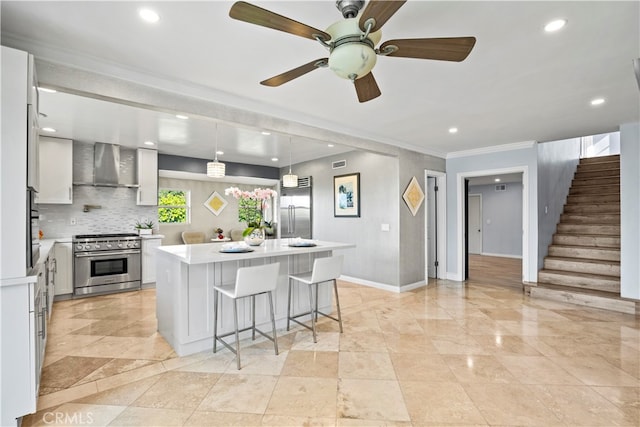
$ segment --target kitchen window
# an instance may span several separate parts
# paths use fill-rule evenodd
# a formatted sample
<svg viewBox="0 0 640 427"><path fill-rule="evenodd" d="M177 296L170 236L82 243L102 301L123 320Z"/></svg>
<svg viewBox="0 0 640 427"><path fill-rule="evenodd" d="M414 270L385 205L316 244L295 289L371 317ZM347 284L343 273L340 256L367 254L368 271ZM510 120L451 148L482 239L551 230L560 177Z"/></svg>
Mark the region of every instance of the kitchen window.
<svg viewBox="0 0 640 427"><path fill-rule="evenodd" d="M178 189L160 188L158 194L158 219L160 224L190 224L190 191Z"/></svg>

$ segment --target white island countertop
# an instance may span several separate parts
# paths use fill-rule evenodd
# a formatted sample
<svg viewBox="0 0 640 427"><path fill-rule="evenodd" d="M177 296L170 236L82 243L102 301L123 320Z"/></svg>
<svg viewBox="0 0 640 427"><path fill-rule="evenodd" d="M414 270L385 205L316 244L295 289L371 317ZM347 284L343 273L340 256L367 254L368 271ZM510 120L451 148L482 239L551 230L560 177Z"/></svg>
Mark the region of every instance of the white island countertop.
<svg viewBox="0 0 640 427"><path fill-rule="evenodd" d="M180 245L160 246L158 250L169 254L189 265L240 260L301 254L306 253L322 252L342 249L355 248L355 244L312 240L317 246L293 247L289 247L289 239L270 239L265 241L259 246L251 246L253 252L239 253L221 253L220 250L222 246L218 243L211 243Z"/></svg>

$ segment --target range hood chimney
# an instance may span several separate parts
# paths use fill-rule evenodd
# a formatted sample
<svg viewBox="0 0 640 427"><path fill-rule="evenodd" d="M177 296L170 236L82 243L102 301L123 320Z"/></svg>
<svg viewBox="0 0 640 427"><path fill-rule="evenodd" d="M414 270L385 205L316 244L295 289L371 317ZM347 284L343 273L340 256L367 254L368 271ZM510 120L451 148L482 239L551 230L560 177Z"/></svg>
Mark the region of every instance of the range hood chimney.
<svg viewBox="0 0 640 427"><path fill-rule="evenodd" d="M94 185L99 186L119 186L120 151L120 147L118 145L96 142L94 148Z"/></svg>

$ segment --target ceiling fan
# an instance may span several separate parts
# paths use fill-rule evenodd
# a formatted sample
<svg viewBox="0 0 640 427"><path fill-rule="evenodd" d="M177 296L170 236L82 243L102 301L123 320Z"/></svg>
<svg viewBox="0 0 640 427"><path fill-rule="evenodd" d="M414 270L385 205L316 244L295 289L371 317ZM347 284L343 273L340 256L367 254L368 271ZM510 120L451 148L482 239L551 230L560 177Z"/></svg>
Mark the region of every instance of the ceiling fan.
<svg viewBox="0 0 640 427"><path fill-rule="evenodd" d="M381 28L407 0L386 1L380 0L370 0L358 20L357 16L364 5L364 0L337 0L336 5L345 19L331 24L325 32L243 1L235 2L229 12L231 18L315 40L330 51L329 58L320 58L260 82L262 85L274 87L283 84L319 68L328 67L339 76L353 81L360 102L367 102L382 94L371 72L376 63L377 55L384 56L439 60L460 62L466 58L476 43L475 37L401 39L389 40L376 47L381 39Z"/></svg>

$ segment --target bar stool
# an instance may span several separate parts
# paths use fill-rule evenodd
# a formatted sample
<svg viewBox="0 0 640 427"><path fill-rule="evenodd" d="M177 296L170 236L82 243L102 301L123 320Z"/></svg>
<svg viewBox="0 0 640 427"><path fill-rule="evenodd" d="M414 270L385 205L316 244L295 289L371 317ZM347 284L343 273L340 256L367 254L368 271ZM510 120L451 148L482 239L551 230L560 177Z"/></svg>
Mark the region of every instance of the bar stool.
<svg viewBox="0 0 640 427"><path fill-rule="evenodd" d="M287 323L287 332L289 329L291 320L306 328L311 330L313 334L313 342L317 343L316 322L319 314L329 318L338 322L341 334L343 331L341 313L336 279L341 275L344 255L322 258L316 258L313 264L313 268L311 272L293 275L289 275ZM318 310L318 286L320 283L332 281L335 295L337 310L337 318ZM291 311L292 293L292 286L294 281L308 285L309 293L309 300L310 308L308 312L292 315ZM297 318L306 315L311 315L311 327L297 320ZM312 290L315 286L315 302Z"/></svg>
<svg viewBox="0 0 640 427"><path fill-rule="evenodd" d="M235 354L237 359L237 370L241 369L239 338L239 333L252 329L252 340L255 340L255 332L259 333L273 342L276 356L278 353L278 348L273 304L272 291L276 289L280 262L262 265L238 268L236 275L235 285L228 285L214 286L214 333L213 352L216 353L218 340ZM219 293L233 300L234 324L234 331L219 335L217 330L218 308L218 297ZM272 336L267 335L255 327L255 296L266 293L269 301L272 330ZM251 326L238 330L238 317L237 300L246 297L251 297ZM235 349L222 339L235 333Z"/></svg>

